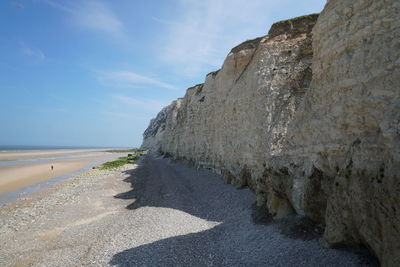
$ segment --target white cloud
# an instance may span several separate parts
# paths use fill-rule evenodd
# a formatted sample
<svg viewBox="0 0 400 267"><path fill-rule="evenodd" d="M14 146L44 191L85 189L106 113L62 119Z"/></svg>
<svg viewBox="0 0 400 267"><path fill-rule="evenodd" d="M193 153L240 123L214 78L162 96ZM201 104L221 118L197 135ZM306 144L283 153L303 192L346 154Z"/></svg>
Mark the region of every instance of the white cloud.
<svg viewBox="0 0 400 267"><path fill-rule="evenodd" d="M39 49L38 48L34 48L28 45L24 42L20 42L20 50L22 53L24 55L28 57L35 62L38 63L42 62L45 58L45 56L43 52Z"/></svg>
<svg viewBox="0 0 400 267"><path fill-rule="evenodd" d="M110 34L124 36L124 25L121 21L116 14L114 14L110 7L105 4L105 2L101 1L88 0L61 2L54 0L41 0L45 3L53 7L63 11L69 13L72 24L85 29L103 32Z"/></svg>
<svg viewBox="0 0 400 267"><path fill-rule="evenodd" d="M104 3L91 1L85 1L75 14L75 21L79 26L85 27L89 29L103 31L114 34L120 35L123 31L123 24L118 18Z"/></svg>
<svg viewBox="0 0 400 267"><path fill-rule="evenodd" d="M248 39L252 39L266 34L269 20L268 11L274 4L275 1L259 0L205 0L201 1L193 0L179 0L179 15L172 21L167 21L162 18L153 18L166 28L166 33L162 52L161 59L175 67L178 72L195 76L201 72L213 68L219 68L230 49L234 46Z"/></svg>
<svg viewBox="0 0 400 267"><path fill-rule="evenodd" d="M170 89L177 89L176 87L170 84L160 81L156 79L145 76L134 72L126 71L113 71L109 72L98 72L97 80L106 86L110 86L124 88L134 88L143 87L144 85L148 85L165 88Z"/></svg>
<svg viewBox="0 0 400 267"><path fill-rule="evenodd" d="M134 98L123 95L117 94L115 94L111 96L113 99L118 101L120 103L127 105L133 106L140 109L144 109L150 111L157 112L167 105L166 101L153 99L139 98Z"/></svg>

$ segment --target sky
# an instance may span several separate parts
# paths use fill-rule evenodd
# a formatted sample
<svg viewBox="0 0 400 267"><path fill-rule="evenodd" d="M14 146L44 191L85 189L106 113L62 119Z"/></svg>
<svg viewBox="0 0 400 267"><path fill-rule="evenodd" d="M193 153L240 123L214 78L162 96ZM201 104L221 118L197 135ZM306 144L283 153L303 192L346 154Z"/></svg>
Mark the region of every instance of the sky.
<svg viewBox="0 0 400 267"><path fill-rule="evenodd" d="M246 40L265 35L273 22L321 11L326 1L322 0L160 0L117 0L24 0L16 1L0 0L0 145L45 145L123 147L139 147L142 141L142 134L147 127L151 118L155 117L159 111L173 100L184 95L187 88L203 82L206 74L219 69L231 48Z"/></svg>

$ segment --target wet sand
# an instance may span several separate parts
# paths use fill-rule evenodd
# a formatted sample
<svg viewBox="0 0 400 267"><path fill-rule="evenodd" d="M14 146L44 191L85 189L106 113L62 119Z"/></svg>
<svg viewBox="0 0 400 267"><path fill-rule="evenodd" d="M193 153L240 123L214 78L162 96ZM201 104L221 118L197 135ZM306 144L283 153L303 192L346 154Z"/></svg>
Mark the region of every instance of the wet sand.
<svg viewBox="0 0 400 267"><path fill-rule="evenodd" d="M24 164L4 166L0 166L0 193L10 192L20 188L64 174L73 171L81 169L94 162L103 159L109 158L114 155L108 153L93 156L84 155L71 158L54 159L49 161L29 164ZM41 155L50 155L48 153L57 151L51 151L47 152L43 152ZM62 154L63 152L57 150L58 154ZM53 164L54 169L50 170ZM22 154L28 154L30 153L24 152ZM69 153L77 153L75 152L66 152ZM84 152L88 152L86 149Z"/></svg>

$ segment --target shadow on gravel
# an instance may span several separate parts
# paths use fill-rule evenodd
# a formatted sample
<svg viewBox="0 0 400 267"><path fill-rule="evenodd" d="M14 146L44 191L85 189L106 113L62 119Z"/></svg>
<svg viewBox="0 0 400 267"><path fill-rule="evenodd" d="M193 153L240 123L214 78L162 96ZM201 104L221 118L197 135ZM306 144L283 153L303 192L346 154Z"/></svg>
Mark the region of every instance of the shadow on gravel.
<svg viewBox="0 0 400 267"><path fill-rule="evenodd" d="M379 266L379 262L364 249L345 249L327 250L320 255L303 248L310 245L299 241L314 242L322 236L322 230L307 218L296 216L274 221L265 206L256 206L254 195L247 189L237 190L233 187L224 185L217 175L207 171L195 171L178 164L169 164L166 159L155 159L146 155L139 163L137 169L126 171L129 176L124 181L131 184L131 190L114 196L119 199L134 200L126 208L132 211L141 207L156 207L176 209L205 220L219 222L214 228L196 233L174 236L136 247L125 250L114 255L109 263L116 266L239 266L342 266L346 265L342 258L350 258L357 254L359 263L351 262L352 266ZM276 232L289 239L283 239ZM330 259L326 259L326 254L330 255Z"/></svg>
<svg viewBox="0 0 400 267"><path fill-rule="evenodd" d="M215 251L219 251L219 248L214 248L213 239L217 237L219 233L218 229L214 228L203 232L168 238L134 248L128 249L114 255L109 263L112 265L124 267L133 266L211 266L209 265L219 266L223 266L223 255L216 255Z"/></svg>
<svg viewBox="0 0 400 267"><path fill-rule="evenodd" d="M134 201L125 207L130 210L134 210L143 207L159 207L176 209L206 220L222 222L233 216L236 217L235 210L224 208L231 206L242 205L241 200L253 202L254 195L247 189L239 192L233 187L224 185L217 175L207 170L202 170L196 171L178 164L169 164L166 159L160 160L156 160L145 157L138 163L138 167L132 170L125 171L124 173L130 175L123 181L131 184L131 190L113 196L116 198ZM214 200L210 198L214 196Z"/></svg>
<svg viewBox="0 0 400 267"><path fill-rule="evenodd" d="M300 216L292 216L282 219L274 220L272 215L269 213L267 208L265 204L260 206L258 206L255 201L252 206L252 219L255 224L264 225L268 225L272 224L276 225L282 235L292 239L298 239L306 241L321 238L323 234L323 229L316 224L311 220L306 217Z"/></svg>

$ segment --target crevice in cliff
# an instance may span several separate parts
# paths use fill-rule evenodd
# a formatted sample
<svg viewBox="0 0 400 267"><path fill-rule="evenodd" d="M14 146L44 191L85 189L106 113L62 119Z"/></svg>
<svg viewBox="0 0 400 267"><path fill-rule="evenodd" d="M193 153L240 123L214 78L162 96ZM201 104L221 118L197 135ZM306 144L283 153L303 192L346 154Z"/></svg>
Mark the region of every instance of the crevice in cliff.
<svg viewBox="0 0 400 267"><path fill-rule="evenodd" d="M237 83L242 76L247 70L249 65L250 65L253 60L256 53L258 47L263 37L257 38L258 42L255 44L254 45L253 51L250 59L245 66L241 72L235 80L234 84L235 83ZM236 69L237 55L237 54L235 54L235 67Z"/></svg>

